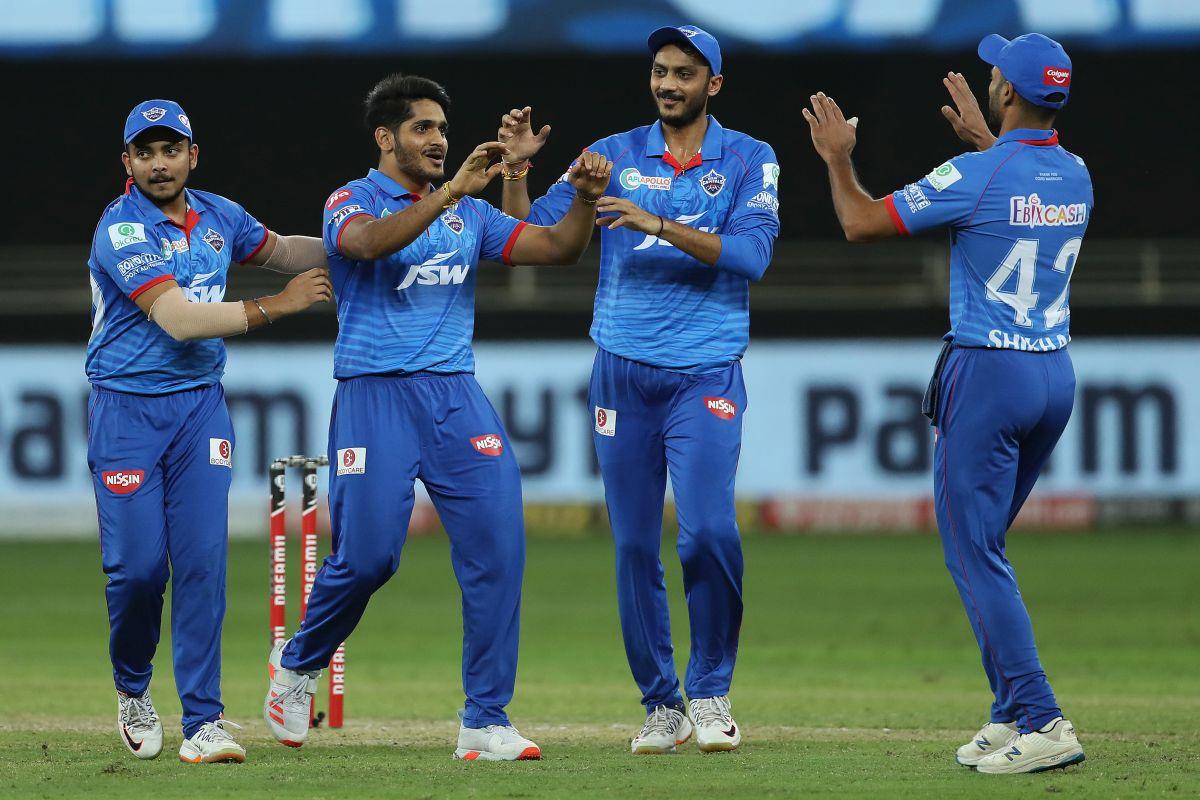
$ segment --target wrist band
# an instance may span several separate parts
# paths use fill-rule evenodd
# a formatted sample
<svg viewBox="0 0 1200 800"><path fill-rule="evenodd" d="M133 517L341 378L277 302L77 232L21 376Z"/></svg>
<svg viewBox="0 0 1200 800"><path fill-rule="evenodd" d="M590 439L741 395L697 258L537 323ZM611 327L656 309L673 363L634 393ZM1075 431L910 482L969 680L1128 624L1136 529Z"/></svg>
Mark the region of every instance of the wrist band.
<svg viewBox="0 0 1200 800"><path fill-rule="evenodd" d="M660 227L659 231L654 236L661 236L665 227L665 220L661 215L657 215L660 221Z"/></svg>
<svg viewBox="0 0 1200 800"><path fill-rule="evenodd" d="M524 168L516 172L509 172L502 169L502 179L508 181L513 181L520 180L526 177L531 168L531 164L527 163Z"/></svg>
<svg viewBox="0 0 1200 800"><path fill-rule="evenodd" d="M447 199L447 201L443 206L443 208L449 208L459 202L463 198L455 198L452 193L447 182L443 184L441 188L443 189Z"/></svg>
<svg viewBox="0 0 1200 800"><path fill-rule="evenodd" d="M266 321L267 321L268 325L272 325L273 321L267 312L265 308L256 297L253 301L256 306Z"/></svg>
<svg viewBox="0 0 1200 800"><path fill-rule="evenodd" d="M582 202L590 206L594 206L598 203L599 197L593 199L589 199L585 197L581 194L577 192L576 197Z"/></svg>

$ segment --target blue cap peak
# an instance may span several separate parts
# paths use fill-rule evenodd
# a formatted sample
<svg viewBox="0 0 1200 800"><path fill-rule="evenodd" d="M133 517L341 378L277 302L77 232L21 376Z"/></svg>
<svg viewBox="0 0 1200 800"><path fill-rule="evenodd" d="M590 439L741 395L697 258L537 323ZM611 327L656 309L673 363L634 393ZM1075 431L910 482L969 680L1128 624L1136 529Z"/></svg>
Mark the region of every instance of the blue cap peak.
<svg viewBox="0 0 1200 800"><path fill-rule="evenodd" d="M721 75L722 61L720 48L716 38L704 30L692 25L685 25L676 27L668 26L657 29L651 33L647 40L647 44L651 54L655 54L666 44L685 42L696 48L707 62L712 70L713 75Z"/></svg>
<svg viewBox="0 0 1200 800"><path fill-rule="evenodd" d="M1071 82L1072 62L1062 46L1056 41L1040 33L1029 33L1009 40L995 33L981 39L977 52L982 60L998 68L1006 80L1012 83L1017 93L1029 102L1045 108L1060 109L1067 103Z"/></svg>
<svg viewBox="0 0 1200 800"><path fill-rule="evenodd" d="M127 146L142 132L154 127L165 127L195 141L190 121L180 105L173 101L161 99L151 99L143 102L134 107L127 117L124 130L124 142Z"/></svg>

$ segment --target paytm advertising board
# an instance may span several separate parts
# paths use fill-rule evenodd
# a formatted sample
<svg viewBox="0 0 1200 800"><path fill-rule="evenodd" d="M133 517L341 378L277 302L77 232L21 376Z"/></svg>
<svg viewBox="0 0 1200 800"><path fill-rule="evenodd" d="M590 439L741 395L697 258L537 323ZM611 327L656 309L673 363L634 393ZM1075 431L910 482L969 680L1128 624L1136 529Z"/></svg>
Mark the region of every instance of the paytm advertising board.
<svg viewBox="0 0 1200 800"><path fill-rule="evenodd" d="M859 341L753 342L743 364L748 393L738 491L742 499L795 498L870 502L927 498L931 493L932 431L919 411L920 398L937 354L938 342ZM1200 339L1177 340L1093 340L1070 345L1079 382L1073 418L1038 489L1058 495L1155 499L1200 497ZM0 348L0 461L6 478L0 484L0 534L87 532L95 527L92 491L86 460L87 394L82 349L55 346ZM601 500L602 488L592 451L593 410L587 406L586 389L595 348L589 343L486 343L477 345L478 378L503 419L522 468L526 500L551 503ZM234 529L253 528L266 504L266 468L272 456L323 453L333 390L331 348L325 345L263 346L247 342L232 343L225 386L236 430L233 464Z"/></svg>
<svg viewBox="0 0 1200 800"><path fill-rule="evenodd" d="M1200 40L1200 4L1194 0L908 0L702 0L608 0L604 3L558 0L340 0L176 0L162 4L140 0L41 0L5 3L0 18L0 55L30 58L76 56L140 58L167 55L278 57L314 54L416 53L569 52L642 53L647 32L663 25L695 24L718 36L727 52L752 49L779 52L894 48L973 49L981 37L993 31L1013 35L1033 29L1067 41L1105 48L1190 46Z"/></svg>

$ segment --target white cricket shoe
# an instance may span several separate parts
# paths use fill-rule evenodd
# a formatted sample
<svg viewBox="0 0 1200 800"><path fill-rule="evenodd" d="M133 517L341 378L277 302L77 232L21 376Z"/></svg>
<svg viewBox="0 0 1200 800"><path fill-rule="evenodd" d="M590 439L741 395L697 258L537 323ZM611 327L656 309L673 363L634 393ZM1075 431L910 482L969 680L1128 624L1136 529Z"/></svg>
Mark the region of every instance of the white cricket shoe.
<svg viewBox="0 0 1200 800"><path fill-rule="evenodd" d="M657 707L648 714L644 725L639 734L631 740L631 750L633 754L660 754L676 752L677 746L686 742L692 735L693 725L686 715L677 709L664 705Z"/></svg>
<svg viewBox="0 0 1200 800"><path fill-rule="evenodd" d="M139 759L152 759L157 757L162 751L163 728L153 705L149 688L138 698L117 691L118 704L117 727L123 742L129 751Z"/></svg>
<svg viewBox="0 0 1200 800"><path fill-rule="evenodd" d="M302 746L309 732L312 698L316 691L316 682L319 672L297 672L283 668L280 662L283 650L288 642L284 641L272 649L268 662L269 689L264 701L263 715L269 729L277 740L283 745L297 748Z"/></svg>
<svg viewBox="0 0 1200 800"><path fill-rule="evenodd" d="M733 750L740 746L742 739L741 732L731 715L730 702L727 696L689 700L689 710L691 719L695 726L697 741L700 750L707 753Z"/></svg>
<svg viewBox="0 0 1200 800"><path fill-rule="evenodd" d="M179 752L179 760L188 763L244 763L246 754L245 749L234 740L230 733L226 730L226 726L241 730L241 726L224 719L204 723L192 737L184 740Z"/></svg>
<svg viewBox="0 0 1200 800"><path fill-rule="evenodd" d="M461 724L454 758L469 761L499 761L538 760L542 757L540 747L520 734L514 726L490 725L480 728L468 728Z"/></svg>
<svg viewBox="0 0 1200 800"><path fill-rule="evenodd" d="M1003 723L989 722L982 727L972 740L958 748L956 755L956 761L961 765L974 768L982 758L1008 746L1008 744L1018 736L1019 732L1015 724L1011 722Z"/></svg>
<svg viewBox="0 0 1200 800"><path fill-rule="evenodd" d="M1042 730L1024 734L1020 734L1004 748L982 758L976 766L980 773L995 774L1032 773L1056 769L1079 763L1085 760L1085 754L1076 736L1073 724L1059 716Z"/></svg>

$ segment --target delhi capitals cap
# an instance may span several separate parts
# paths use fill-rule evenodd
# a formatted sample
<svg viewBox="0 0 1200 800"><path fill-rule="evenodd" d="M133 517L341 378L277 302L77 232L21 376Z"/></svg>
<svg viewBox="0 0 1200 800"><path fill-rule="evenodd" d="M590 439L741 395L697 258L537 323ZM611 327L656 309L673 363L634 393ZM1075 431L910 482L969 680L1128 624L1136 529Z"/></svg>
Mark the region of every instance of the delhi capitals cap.
<svg viewBox="0 0 1200 800"><path fill-rule="evenodd" d="M1010 82L1021 97L1038 106L1059 109L1066 104L1070 88L1072 63L1062 46L1056 41L1038 33L1030 33L1008 40L997 34L988 35L980 41L977 52L982 60L998 68L1006 80Z"/></svg>
<svg viewBox="0 0 1200 800"><path fill-rule="evenodd" d="M134 107L127 118L124 130L124 141L127 146L142 132L153 127L165 127L194 140L190 121L180 105L173 101L161 99L151 99L143 102Z"/></svg>
<svg viewBox="0 0 1200 800"><path fill-rule="evenodd" d="M647 42L651 55L655 54L665 45L678 42L685 42L696 48L708 63L714 76L721 74L722 60L720 48L716 38L707 32L695 26L689 25L675 27L663 27L652 32L648 38Z"/></svg>

